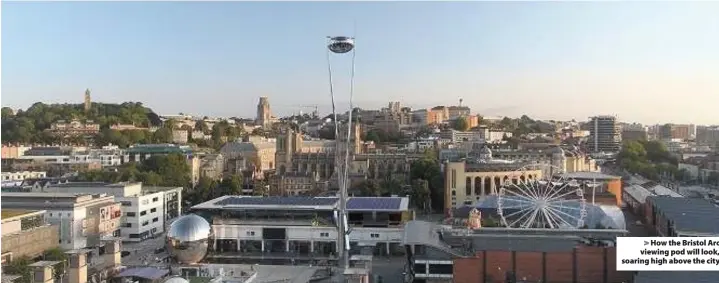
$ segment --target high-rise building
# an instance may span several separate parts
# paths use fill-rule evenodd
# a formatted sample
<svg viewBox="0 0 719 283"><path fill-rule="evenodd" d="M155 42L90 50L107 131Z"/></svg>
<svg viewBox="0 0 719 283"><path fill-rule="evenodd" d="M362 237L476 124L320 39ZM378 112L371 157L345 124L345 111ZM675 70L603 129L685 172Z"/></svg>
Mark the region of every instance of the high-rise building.
<svg viewBox="0 0 719 283"><path fill-rule="evenodd" d="M618 152L621 148L621 144L622 140L621 135L621 128L615 116L597 116L591 117L588 124L590 135L588 142L587 141L588 147L592 152Z"/></svg>
<svg viewBox="0 0 719 283"><path fill-rule="evenodd" d="M271 122L271 113L269 101L268 97L260 97L259 102L257 106L257 112L256 123L257 125L261 125L262 127L266 127L270 126Z"/></svg>

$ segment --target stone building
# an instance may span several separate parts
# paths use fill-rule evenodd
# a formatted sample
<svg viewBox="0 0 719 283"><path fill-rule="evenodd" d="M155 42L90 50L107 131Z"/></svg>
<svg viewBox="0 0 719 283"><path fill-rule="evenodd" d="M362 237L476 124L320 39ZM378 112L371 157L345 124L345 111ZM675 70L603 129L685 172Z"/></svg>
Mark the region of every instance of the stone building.
<svg viewBox="0 0 719 283"><path fill-rule="evenodd" d="M238 162L238 158L246 160L244 165L238 167L253 167L255 171L255 176L263 176L265 172L276 169L275 152L276 143L275 139L257 138L250 137L247 141L237 142L228 142L221 148L220 152L224 157L227 167L227 162Z"/></svg>
<svg viewBox="0 0 719 283"><path fill-rule="evenodd" d="M492 151L486 146L481 146L475 143L475 148L470 152L465 160L453 162L447 162L445 165L445 211L460 206L471 205L484 196L497 193L504 182L516 182L528 180L537 180L542 178L546 174L540 170L521 170L530 163L519 161L514 161L494 158ZM557 153L557 164L562 161Z"/></svg>

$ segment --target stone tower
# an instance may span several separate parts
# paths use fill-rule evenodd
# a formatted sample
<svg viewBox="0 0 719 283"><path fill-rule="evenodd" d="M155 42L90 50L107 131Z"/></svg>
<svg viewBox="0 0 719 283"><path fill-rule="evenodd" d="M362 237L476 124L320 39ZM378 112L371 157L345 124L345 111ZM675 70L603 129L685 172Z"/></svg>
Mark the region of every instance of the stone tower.
<svg viewBox="0 0 719 283"><path fill-rule="evenodd" d="M91 106L91 93L89 89L86 89L84 97L84 111L87 112L90 110Z"/></svg>
<svg viewBox="0 0 719 283"><path fill-rule="evenodd" d="M271 112L268 97L260 97L259 102L257 106L257 111L256 124L260 125L263 127L267 127L271 125Z"/></svg>

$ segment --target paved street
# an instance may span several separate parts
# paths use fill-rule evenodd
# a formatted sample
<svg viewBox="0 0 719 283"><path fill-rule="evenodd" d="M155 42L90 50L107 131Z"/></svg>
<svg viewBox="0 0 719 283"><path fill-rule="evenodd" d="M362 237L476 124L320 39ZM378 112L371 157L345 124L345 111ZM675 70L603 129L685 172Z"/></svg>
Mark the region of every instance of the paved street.
<svg viewBox="0 0 719 283"><path fill-rule="evenodd" d="M122 250L130 252L130 255L122 257L123 264L130 266L139 266L152 264L157 262L157 259L161 259L169 255L165 252L159 254L155 254L156 249L164 247L164 234L160 234L153 239L148 239L142 242L134 243L127 242L123 243Z"/></svg>

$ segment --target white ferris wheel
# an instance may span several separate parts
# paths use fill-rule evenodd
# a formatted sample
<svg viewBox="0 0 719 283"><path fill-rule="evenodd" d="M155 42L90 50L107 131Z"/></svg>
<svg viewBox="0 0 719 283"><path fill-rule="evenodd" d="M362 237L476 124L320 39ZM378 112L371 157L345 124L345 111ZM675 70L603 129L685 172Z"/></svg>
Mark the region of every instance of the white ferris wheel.
<svg viewBox="0 0 719 283"><path fill-rule="evenodd" d="M554 174L562 171L553 165L532 165L523 167L512 175L523 177L505 181L499 188L497 198L497 213L500 217L502 224L509 228L541 228L564 229L576 229L584 226L584 221L587 215L586 201L583 190L577 180L565 177L561 174ZM542 171L541 178L528 178L524 176L531 172Z"/></svg>

